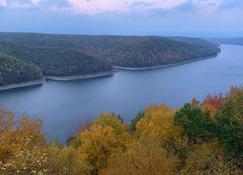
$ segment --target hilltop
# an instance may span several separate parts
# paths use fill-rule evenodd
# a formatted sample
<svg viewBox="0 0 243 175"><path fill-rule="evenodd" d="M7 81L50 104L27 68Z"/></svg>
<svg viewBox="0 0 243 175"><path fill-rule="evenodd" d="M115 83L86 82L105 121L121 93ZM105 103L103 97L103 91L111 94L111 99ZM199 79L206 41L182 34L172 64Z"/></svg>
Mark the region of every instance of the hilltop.
<svg viewBox="0 0 243 175"><path fill-rule="evenodd" d="M38 66L41 70L44 76L69 76L80 75L97 74L111 71L113 66L137 68L165 65L193 60L203 57L213 56L217 55L220 50L217 45L211 43L201 39L196 38L176 37L142 36L107 36L73 35L58 35L26 33L0 33L0 52L7 54L16 58L27 64L32 64Z"/></svg>

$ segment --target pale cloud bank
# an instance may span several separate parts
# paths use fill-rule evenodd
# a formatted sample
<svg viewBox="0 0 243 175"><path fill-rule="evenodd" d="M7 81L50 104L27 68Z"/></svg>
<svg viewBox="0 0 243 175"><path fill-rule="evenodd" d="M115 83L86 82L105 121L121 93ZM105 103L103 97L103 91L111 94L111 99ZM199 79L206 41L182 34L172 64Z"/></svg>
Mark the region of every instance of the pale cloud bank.
<svg viewBox="0 0 243 175"><path fill-rule="evenodd" d="M99 13L110 12L125 12L140 11L158 9L172 9L189 1L187 0L68 0L69 4L70 4L72 9L77 13L82 13L90 15L94 15Z"/></svg>
<svg viewBox="0 0 243 175"><path fill-rule="evenodd" d="M29 32L64 33L97 34L112 34L143 35L183 35L196 36L200 35L209 36L217 36L221 35L236 36L242 36L243 30L243 0L0 0L0 31Z"/></svg>
<svg viewBox="0 0 243 175"><path fill-rule="evenodd" d="M89 15L95 15L100 13L111 12L131 12L136 11L160 10L171 10L179 6L187 3L191 3L195 8L200 9L207 9L216 10L223 4L224 0L67 0L70 6L71 10L77 13L83 13Z"/></svg>
<svg viewBox="0 0 243 175"><path fill-rule="evenodd" d="M0 6L7 6L7 1L5 0L0 0Z"/></svg>
<svg viewBox="0 0 243 175"><path fill-rule="evenodd" d="M46 1L46 2L50 0L0 0L0 6L8 7L16 9L25 9L39 6L40 2L45 1Z"/></svg>
<svg viewBox="0 0 243 175"><path fill-rule="evenodd" d="M43 0L31 0L31 4L36 5L34 6L38 6L41 2Z"/></svg>
<svg viewBox="0 0 243 175"><path fill-rule="evenodd" d="M222 4L224 0L61 0L57 1L53 0L0 0L0 6L10 7L15 8L28 8L35 7L57 11L66 11L83 14L90 15L96 15L101 13L112 12L138 12L154 10L171 10L179 6L187 3L191 3L195 8L202 9L218 9Z"/></svg>

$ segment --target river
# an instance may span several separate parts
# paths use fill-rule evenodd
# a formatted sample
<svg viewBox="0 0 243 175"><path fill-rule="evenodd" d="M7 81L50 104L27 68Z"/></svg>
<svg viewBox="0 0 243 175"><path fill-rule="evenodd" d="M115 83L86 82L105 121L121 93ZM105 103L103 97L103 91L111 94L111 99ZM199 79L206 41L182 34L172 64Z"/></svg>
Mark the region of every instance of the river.
<svg viewBox="0 0 243 175"><path fill-rule="evenodd" d="M127 123L140 111L152 104L167 104L172 107L178 107L189 101L194 97L202 101L206 95L223 92L224 93L232 86L243 86L243 46L229 45L221 45L221 53L216 57L174 67L163 69L140 71L118 71L113 76L107 77L65 82L49 81L41 86L10 90L0 92L0 106L5 107L13 111L18 116L27 115L33 118L40 118L43 122L43 130L49 140L57 139L64 142L70 132L73 132L80 122L92 119L96 117L102 112L114 112L121 115Z"/></svg>

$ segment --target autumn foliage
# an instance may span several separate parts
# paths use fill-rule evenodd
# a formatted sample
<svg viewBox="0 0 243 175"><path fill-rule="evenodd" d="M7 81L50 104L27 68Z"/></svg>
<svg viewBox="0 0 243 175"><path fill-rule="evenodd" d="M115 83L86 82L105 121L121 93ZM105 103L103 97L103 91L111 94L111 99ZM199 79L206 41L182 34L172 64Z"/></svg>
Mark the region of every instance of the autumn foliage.
<svg viewBox="0 0 243 175"><path fill-rule="evenodd" d="M138 115L133 121L131 125L124 123L120 116L113 114L104 113L91 123L81 127L73 137L69 140L67 145L54 142L48 144L41 130L41 121L23 117L17 121L13 113L6 110L0 110L0 175L29 175L33 174L42 175L239 175L243 174L243 88L233 88L228 94L222 95L208 96L201 105L196 99L178 109L172 109L165 105L156 105L150 106Z"/></svg>

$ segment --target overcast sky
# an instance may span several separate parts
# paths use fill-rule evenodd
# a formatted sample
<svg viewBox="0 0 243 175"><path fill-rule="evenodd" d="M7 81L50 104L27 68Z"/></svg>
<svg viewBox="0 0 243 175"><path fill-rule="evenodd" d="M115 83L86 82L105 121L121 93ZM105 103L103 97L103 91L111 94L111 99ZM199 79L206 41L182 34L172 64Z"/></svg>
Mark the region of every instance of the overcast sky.
<svg viewBox="0 0 243 175"><path fill-rule="evenodd" d="M27 32L50 33L79 34L97 34L120 35L178 35L204 37L232 37L243 36L243 0L0 0L0 31L5 32Z"/></svg>

